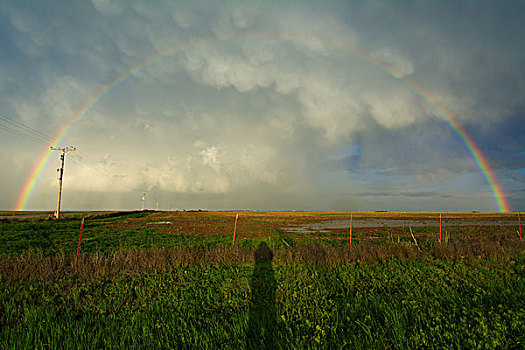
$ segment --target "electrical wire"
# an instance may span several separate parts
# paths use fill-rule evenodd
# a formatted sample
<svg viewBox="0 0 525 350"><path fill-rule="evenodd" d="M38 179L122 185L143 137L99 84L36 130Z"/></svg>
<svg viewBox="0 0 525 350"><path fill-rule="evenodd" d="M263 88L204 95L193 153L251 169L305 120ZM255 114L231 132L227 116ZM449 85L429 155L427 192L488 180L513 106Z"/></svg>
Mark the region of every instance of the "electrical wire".
<svg viewBox="0 0 525 350"><path fill-rule="evenodd" d="M19 136L39 144L47 146L55 143L55 139L36 129L30 127L2 113L0 116L0 129L8 132L14 135ZM103 173L112 179L115 179L115 175L110 172L99 164L92 162L84 153L77 151L82 160L78 160L75 156L68 158L74 163L88 170L94 174L98 174Z"/></svg>
<svg viewBox="0 0 525 350"><path fill-rule="evenodd" d="M0 128L13 134L19 136L23 137L37 143L41 143L48 144L48 142L43 139L39 137L28 134L26 134L22 131L1 123L0 124Z"/></svg>
<svg viewBox="0 0 525 350"><path fill-rule="evenodd" d="M32 140L37 142L48 143L50 144L54 142L54 139L45 134L40 131L30 127L14 119L9 117L4 114L0 114L0 127L19 136L26 137Z"/></svg>

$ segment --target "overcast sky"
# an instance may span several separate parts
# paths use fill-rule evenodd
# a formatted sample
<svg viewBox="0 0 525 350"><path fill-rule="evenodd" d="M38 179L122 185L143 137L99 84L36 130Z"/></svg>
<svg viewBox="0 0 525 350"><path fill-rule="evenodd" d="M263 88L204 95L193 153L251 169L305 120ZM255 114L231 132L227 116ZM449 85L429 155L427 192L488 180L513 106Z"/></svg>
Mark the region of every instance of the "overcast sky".
<svg viewBox="0 0 525 350"><path fill-rule="evenodd" d="M61 144L79 149L66 155L62 209L140 209L143 188L146 192L146 207L164 209L272 209L440 211L498 211L492 190L456 131L448 125L435 105L450 114L474 140L494 170L512 210L525 210L525 2L521 1L153 1L13 1L0 1L0 208L12 210L32 170L62 126L67 124L102 88L140 64L158 58L113 88L77 121ZM58 152L54 152L28 203L27 209L52 210L56 206ZM414 82L413 89L405 81Z"/></svg>

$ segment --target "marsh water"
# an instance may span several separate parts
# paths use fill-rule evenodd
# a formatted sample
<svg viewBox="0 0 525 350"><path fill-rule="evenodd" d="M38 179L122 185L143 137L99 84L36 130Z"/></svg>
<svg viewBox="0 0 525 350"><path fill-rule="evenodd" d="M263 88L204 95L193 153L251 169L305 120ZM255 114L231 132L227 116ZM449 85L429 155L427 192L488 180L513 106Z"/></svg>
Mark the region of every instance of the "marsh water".
<svg viewBox="0 0 525 350"><path fill-rule="evenodd" d="M353 228L368 228L391 227L414 227L439 226L439 219L399 219L377 218L365 218L363 219L353 219L352 224ZM288 232L311 232L342 229L347 229L350 225L350 219L334 220L319 223L307 224L285 227L283 229ZM474 220L454 219L443 219L441 223L445 226L509 226L518 225L517 220L504 220L478 219Z"/></svg>

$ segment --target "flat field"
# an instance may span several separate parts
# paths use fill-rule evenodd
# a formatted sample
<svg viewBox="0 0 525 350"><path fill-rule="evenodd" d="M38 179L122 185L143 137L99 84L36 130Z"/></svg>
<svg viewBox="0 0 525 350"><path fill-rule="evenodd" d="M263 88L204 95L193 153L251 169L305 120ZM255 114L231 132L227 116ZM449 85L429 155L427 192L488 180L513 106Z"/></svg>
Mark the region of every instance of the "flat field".
<svg viewBox="0 0 525 350"><path fill-rule="evenodd" d="M437 213L352 213L352 241L350 245L350 213L286 212L182 212L70 213L70 218L56 221L34 212L30 216L5 214L0 220L0 348L272 348L397 348L473 348L516 349L525 347L525 242L520 238L517 214L481 213L444 213L441 222ZM80 254L76 262L81 215L85 217ZM236 213L238 217L235 242L232 247Z"/></svg>

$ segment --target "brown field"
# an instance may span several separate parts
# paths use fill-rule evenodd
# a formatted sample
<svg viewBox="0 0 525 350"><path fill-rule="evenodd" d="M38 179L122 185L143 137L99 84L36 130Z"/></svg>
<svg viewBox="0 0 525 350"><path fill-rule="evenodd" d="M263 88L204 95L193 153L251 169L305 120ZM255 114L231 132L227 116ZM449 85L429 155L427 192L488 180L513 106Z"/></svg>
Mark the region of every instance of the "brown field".
<svg viewBox="0 0 525 350"><path fill-rule="evenodd" d="M186 235L202 235L217 234L227 236L232 236L236 216L238 213L237 240L268 238L274 237L276 233L294 239L299 239L314 235L316 239L348 239L350 220L350 213L340 212L309 212L217 211L178 211L176 212L155 212L143 218L132 218L110 224L124 228L139 229L146 224L157 232ZM374 240L387 235L391 240L411 236L410 231L417 237L439 237L439 213L363 212L353 213L353 234L364 240ZM442 235L461 235L461 239L477 239L515 236L518 229L517 213L443 213L442 218ZM335 227L323 227L323 224L336 223Z"/></svg>
<svg viewBox="0 0 525 350"><path fill-rule="evenodd" d="M522 254L525 248L525 241L520 239L517 213L443 213L442 242L439 242L439 213L415 213L365 212L353 213L353 245L349 245L349 231L350 213L336 212L179 211L175 212L150 212L144 216L112 219L91 228L110 227L108 234L126 234L128 238L146 230L148 236L169 237L173 235L175 245L154 247L146 249L134 249L132 245L125 249L117 248L109 254L90 253L81 255L77 266L73 254L47 256L29 251L20 255L0 259L0 268L10 277L50 276L67 271L83 274L87 276L125 271L132 272L155 270L161 271L170 267L205 263L210 264L230 265L240 263L252 263L256 246L265 240L274 252L275 262L300 261L305 263L340 264L356 262L371 262L390 258L413 259L423 258L452 260L468 258L492 259L506 265L510 256ZM177 246L178 239L200 242L199 247ZM338 228L312 229L313 225L333 223L343 224ZM235 247L231 246L236 214L238 218ZM89 222L100 216L83 213ZM374 227L357 227L373 221ZM14 221L35 221L16 217ZM84 240L89 241L90 232L86 232ZM212 238L219 243L208 245ZM113 216L119 213L105 213ZM61 221L79 220L74 218Z"/></svg>

